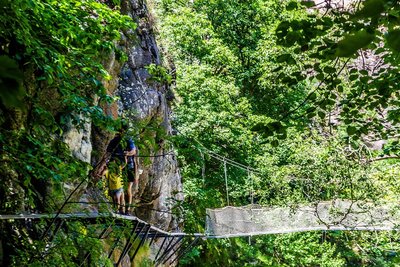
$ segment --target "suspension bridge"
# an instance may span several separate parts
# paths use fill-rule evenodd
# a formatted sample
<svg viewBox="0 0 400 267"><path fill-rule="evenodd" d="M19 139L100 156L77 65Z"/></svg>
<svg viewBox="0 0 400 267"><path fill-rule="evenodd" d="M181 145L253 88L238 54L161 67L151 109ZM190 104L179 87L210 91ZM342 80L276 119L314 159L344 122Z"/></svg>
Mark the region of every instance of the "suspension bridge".
<svg viewBox="0 0 400 267"><path fill-rule="evenodd" d="M0 220L24 220L26 224L38 221L48 220L48 229L44 231L42 238L49 244L47 248L51 248L51 244L58 232L66 221L79 221L87 225L92 224L101 225L102 229L98 234L97 239L106 239L115 228L123 228L125 234L113 241L113 245L108 252L108 257L115 259L114 253L121 239L125 240L124 244L119 246L119 250L114 266L120 266L126 256L133 262L140 248L146 244L150 246L157 240L159 246L154 246L157 251L153 259L156 266L165 264L170 265L177 261L202 239L207 239L241 237L270 234L277 234L310 231L352 231L356 230L369 231L381 231L400 230L400 213L387 206L381 206L377 207L367 203L337 200L332 202L323 202L316 206L306 205L293 210L287 207L281 207L269 208L252 205L241 207L227 207L220 209L207 209L206 233L167 232L135 216L122 215L110 212L102 213L94 212L90 213L50 214L32 214L0 215ZM81 264L82 267L90 255L89 252ZM133 254L127 254L134 248Z"/></svg>
<svg viewBox="0 0 400 267"><path fill-rule="evenodd" d="M69 196L57 214L30 214L0 215L0 219L9 221L22 220L27 224L37 221L47 221L47 226L42 235L41 239L46 241L49 249L55 237L66 221L80 221L88 225L100 225L102 229L96 232L98 239L107 239L116 228L123 229L124 235L113 239L113 244L108 252L108 258L115 260L114 265L119 267L127 256L132 262L140 250L145 244L151 246L156 243L153 259L156 266L175 263L202 239L230 238L235 237L246 237L258 235L288 233L310 231L396 231L400 230L400 216L399 207L395 205L379 204L381 205L359 201L335 199L337 200L300 205L294 208L286 207L262 207L253 203L253 189L250 193L251 204L243 207L234 207L230 206L227 171L227 164L246 170L251 178L251 173L259 173L257 170L221 156L209 150L205 150L211 157L223 163L227 200L227 206L219 209L207 209L205 233L168 232L135 216L129 216L108 212L71 213L65 214L60 212L68 202ZM83 266L90 256L88 252L80 266Z"/></svg>

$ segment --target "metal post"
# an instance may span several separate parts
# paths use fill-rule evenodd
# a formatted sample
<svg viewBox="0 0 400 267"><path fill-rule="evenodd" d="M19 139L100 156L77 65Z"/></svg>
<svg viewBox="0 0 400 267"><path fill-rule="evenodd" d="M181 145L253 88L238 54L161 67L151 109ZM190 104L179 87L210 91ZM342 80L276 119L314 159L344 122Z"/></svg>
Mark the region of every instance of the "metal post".
<svg viewBox="0 0 400 267"><path fill-rule="evenodd" d="M117 245L121 238L121 236L119 236L116 241L115 241L111 250L108 256L109 260L110 259ZM123 231L123 235L125 232L125 228ZM138 222L135 223L138 224Z"/></svg>
<svg viewBox="0 0 400 267"><path fill-rule="evenodd" d="M61 206L57 212L57 213L45 230L42 236L41 235L41 240L46 236L52 225L56 220L60 214L62 210L68 202L72 196L78 189L86 180L87 179L85 179L81 181L76 188L72 191L64 202Z"/></svg>
<svg viewBox="0 0 400 267"><path fill-rule="evenodd" d="M187 246L182 252L178 253L178 255L172 260L170 264L172 265L175 261L180 259L188 250L195 246L200 238L198 235L192 242L192 243Z"/></svg>
<svg viewBox="0 0 400 267"><path fill-rule="evenodd" d="M58 219L56 221L55 219L53 223L56 223L56 226L53 233L49 238L49 239L46 243L45 249L41 255L42 259L44 259L48 253L48 252L51 248L51 245L50 245L54 239L57 233L60 229L64 222L64 220ZM31 259L33 259L32 257Z"/></svg>
<svg viewBox="0 0 400 267"><path fill-rule="evenodd" d="M132 257L132 261L134 259L138 252L138 251L143 244L148 235L149 231L150 231L151 225L147 225L148 228L147 229L144 236L142 238L134 253Z"/></svg>
<svg viewBox="0 0 400 267"><path fill-rule="evenodd" d="M181 248L184 244L184 242L180 242L182 243L174 250L172 252L163 262L164 265L177 251L181 249ZM181 240L183 238L182 236Z"/></svg>
<svg viewBox="0 0 400 267"><path fill-rule="evenodd" d="M50 236L49 241L50 242L52 242L55 236L60 229L64 222L65 221L60 219L56 225L56 227L53 234Z"/></svg>
<svg viewBox="0 0 400 267"><path fill-rule="evenodd" d="M247 170L248 174L248 178L250 178L251 186L250 191L250 195L251 203L253 206L254 202L254 183L253 176L249 169L249 167Z"/></svg>
<svg viewBox="0 0 400 267"><path fill-rule="evenodd" d="M162 255L157 261L161 263L162 261L174 247L178 242L182 240L183 236L179 236L176 241L177 242L173 243L173 238L172 240Z"/></svg>
<svg viewBox="0 0 400 267"><path fill-rule="evenodd" d="M253 221L253 213L254 197L254 190L253 186L254 186L253 176L250 171L248 166L247 170L248 174L248 178L250 178L251 187L250 188L250 192L251 208L251 221ZM251 247L251 237L249 234L248 239L248 243Z"/></svg>
<svg viewBox="0 0 400 267"><path fill-rule="evenodd" d="M156 231L151 239L150 244L149 242L149 246L151 246L155 239L157 235L157 233Z"/></svg>
<svg viewBox="0 0 400 267"><path fill-rule="evenodd" d="M102 239L104 234L106 233L106 232L111 226L114 221L113 219L113 221L110 225L105 228L104 229L100 234L98 239ZM79 266L79 267L83 266L84 262L87 260L91 253L92 252L87 252L85 256L85 257L82 262Z"/></svg>
<svg viewBox="0 0 400 267"><path fill-rule="evenodd" d="M230 202L229 204L229 193L228 188L227 173L226 159L224 157L224 174L225 180L226 190L227 204L229 207Z"/></svg>
<svg viewBox="0 0 400 267"><path fill-rule="evenodd" d="M161 245L157 254L156 253L155 261L157 261L158 256L162 249L167 239L169 239L169 236L165 236L167 237L164 237L164 239Z"/></svg>
<svg viewBox="0 0 400 267"><path fill-rule="evenodd" d="M136 231L140 223L138 222L137 222L130 235L123 250L122 251L120 256L117 262L116 266L119 266L123 258L126 254L131 243L135 241L143 229L144 228L144 224L140 226L139 232L137 234ZM131 239L134 234L135 236L135 237L133 241ZM136 236L135 234L136 232Z"/></svg>

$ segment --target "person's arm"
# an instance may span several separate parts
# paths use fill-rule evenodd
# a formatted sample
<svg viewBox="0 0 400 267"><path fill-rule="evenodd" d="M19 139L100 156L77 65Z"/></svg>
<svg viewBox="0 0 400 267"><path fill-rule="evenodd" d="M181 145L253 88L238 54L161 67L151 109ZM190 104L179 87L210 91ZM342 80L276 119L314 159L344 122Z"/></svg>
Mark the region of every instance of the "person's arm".
<svg viewBox="0 0 400 267"><path fill-rule="evenodd" d="M125 161L124 164L123 163L120 167L121 171L126 167L127 163L127 161ZM125 157L125 159L126 159L126 158Z"/></svg>
<svg viewBox="0 0 400 267"><path fill-rule="evenodd" d="M92 175L94 178L96 180L104 176L104 172L107 168L107 160L110 156L111 154L107 152L106 152L104 156L102 157L97 165L93 170L92 173Z"/></svg>
<svg viewBox="0 0 400 267"><path fill-rule="evenodd" d="M124 151L124 155L127 156L135 156L136 154L136 148L134 148L129 151Z"/></svg>
<svg viewBox="0 0 400 267"><path fill-rule="evenodd" d="M128 157L137 155L136 154L136 148L132 140L133 139L128 139L127 142L126 150L123 151L125 160L125 165L129 164L128 163Z"/></svg>
<svg viewBox="0 0 400 267"><path fill-rule="evenodd" d="M134 157L135 171L135 182L136 184L136 180L138 184L139 176L139 160L137 156ZM135 155L137 155L136 150L135 148Z"/></svg>

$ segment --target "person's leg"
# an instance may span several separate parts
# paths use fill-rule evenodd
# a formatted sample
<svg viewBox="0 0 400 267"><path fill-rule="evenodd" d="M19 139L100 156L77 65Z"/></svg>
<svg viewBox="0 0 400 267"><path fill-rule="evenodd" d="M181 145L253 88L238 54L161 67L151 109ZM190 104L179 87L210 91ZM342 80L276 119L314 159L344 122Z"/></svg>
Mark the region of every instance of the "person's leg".
<svg viewBox="0 0 400 267"><path fill-rule="evenodd" d="M115 200L117 204L117 211L121 213L122 212L121 199L121 195L123 195L123 194L122 190L117 190L115 194Z"/></svg>
<svg viewBox="0 0 400 267"><path fill-rule="evenodd" d="M120 207L120 212L121 214L125 214L125 196L122 188L120 191L121 192L120 195L119 199Z"/></svg>
<svg viewBox="0 0 400 267"><path fill-rule="evenodd" d="M112 193L111 191L113 203L114 210L115 209L117 212L119 208L118 202L118 198L117 193L114 189Z"/></svg>
<svg viewBox="0 0 400 267"><path fill-rule="evenodd" d="M127 212L129 213L131 210L132 200L133 196L132 192L133 182L128 182L128 186L127 191L128 201Z"/></svg>
<svg viewBox="0 0 400 267"><path fill-rule="evenodd" d="M138 177L134 179L135 188L134 191L136 194L138 192L139 178Z"/></svg>
<svg viewBox="0 0 400 267"><path fill-rule="evenodd" d="M134 178L134 169L128 169L128 186L127 190L128 202L127 212L130 213L131 209L132 202L133 196L132 190Z"/></svg>

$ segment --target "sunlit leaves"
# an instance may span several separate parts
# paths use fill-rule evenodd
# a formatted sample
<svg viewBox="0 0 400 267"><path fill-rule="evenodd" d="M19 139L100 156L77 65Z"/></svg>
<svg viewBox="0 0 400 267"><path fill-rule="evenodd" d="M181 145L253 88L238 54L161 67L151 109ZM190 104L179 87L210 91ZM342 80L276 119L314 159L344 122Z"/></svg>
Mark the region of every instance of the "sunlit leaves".
<svg viewBox="0 0 400 267"><path fill-rule="evenodd" d="M9 1L4 7L0 19L4 24L3 30L0 34L4 44L1 48L2 52L22 63L37 69L37 80L52 86L60 88L60 92L66 97L76 94L81 95L86 93L90 94L88 86L91 80L100 78L106 80L111 78L101 63L106 53L116 49L115 42L121 38L120 31L136 27L129 16L122 16L119 12L110 10L106 5L93 1L82 2L73 0L63 1L29 1L19 0L17 1ZM94 93L101 94L99 90Z"/></svg>
<svg viewBox="0 0 400 267"><path fill-rule="evenodd" d="M349 57L355 54L356 51L369 45L374 39L375 35L364 30L362 30L352 34L348 35L338 42L337 55L339 57Z"/></svg>
<svg viewBox="0 0 400 267"><path fill-rule="evenodd" d="M291 64L295 64L296 62L292 56L291 54L281 54L283 55L279 55L276 60L278 64L279 63L284 63Z"/></svg>
<svg viewBox="0 0 400 267"><path fill-rule="evenodd" d="M175 108L175 125L181 134L177 137L187 202L183 204L188 216L187 228L202 229L204 223L197 222L204 217L203 209L209 206L219 207L225 203L224 171L223 163L211 158L199 148L203 146L228 158L257 167L263 173L254 180L257 204L286 206L290 203L311 202L339 197L375 200L387 195L388 182L382 187L383 174L369 172L368 157L377 153L368 151L360 140L369 134L379 122L380 111L394 103L390 100L395 91L397 71L390 72L386 64L393 66L395 56L372 69L361 67L370 63L370 54L363 53L370 48L374 54L385 54L389 51L381 42L388 42L376 26L382 17L380 1L360 2L360 13L318 13L317 9L327 7L310 1L280 1L267 12L268 21L264 22L254 13L269 6L263 1L167 1L161 3L168 9L160 17L163 27L161 32L170 45L169 50L176 60L178 102ZM248 246L243 240L203 244L199 258L197 253L190 254L195 263L214 265L247 265L335 266L358 265L386 261L391 263L383 249L389 242L382 246L370 246L375 242L335 232L261 237ZM228 183L236 205L249 204L247 172L228 167ZM389 110L391 120L398 118L398 107ZM356 64L354 59L360 54L365 57ZM354 248L355 243L361 246L363 251ZM389 33L398 26L388 27ZM314 8L306 10L304 6Z"/></svg>
<svg viewBox="0 0 400 267"><path fill-rule="evenodd" d="M306 94L301 102L281 117L286 120L291 118L297 120L306 117L312 120L324 119L324 115L339 111L340 116L338 126L347 133L348 126L358 120L357 131L350 127L349 135L353 138L359 138L363 135L371 134L389 136L396 131L392 126L389 130L382 126L389 118L391 126L396 121L394 116L387 116L390 112L382 114L378 109L393 110L398 110L398 105L395 94L397 68L399 64L398 55L400 45L399 18L399 6L389 1L375 0L362 1L347 11L329 7L315 6L311 9L303 9L304 13L300 16L299 11L303 8L290 1L285 10L292 15L280 22L276 29L277 44L282 46L283 50L276 57L278 63L285 67L276 68L280 82L285 84L287 89L302 84L303 80L293 79L294 74L300 70L307 78L306 83L311 89L317 87L317 95L313 93ZM295 60L290 60L288 50ZM302 6L312 6L306 3ZM310 34L307 29L311 30Z"/></svg>
<svg viewBox="0 0 400 267"><path fill-rule="evenodd" d="M164 67L158 65L152 64L151 64L145 67L151 76L149 79L150 82L157 82L161 84L166 84L170 85L172 81L172 77L167 71Z"/></svg>
<svg viewBox="0 0 400 267"><path fill-rule="evenodd" d="M88 166L70 155L70 150L60 140L66 125L74 124L79 128L90 118L95 126L112 127L116 124L96 104L95 95L100 96L100 100L108 99L102 82L111 77L103 65L105 57L118 50L116 46L122 31L135 28L132 18L123 15L117 10L112 10L106 5L93 0L85 1L68 0L64 1L16 0L14 1L2 1L0 17L1 26L0 37L1 41L0 54L5 55L0 57L0 96L4 109L0 113L12 116L20 128L10 131L9 126L2 122L1 140L2 152L12 163L7 170L2 170L2 175L16 172L18 176L14 183L25 187L27 194L18 196L28 203L26 208L42 209L37 201L41 196L38 192L32 193L38 185L32 185L36 181L43 183L54 184L53 202L61 198L61 182L71 182L85 178ZM25 109L23 115L6 109L15 107ZM4 183L2 188L9 188L10 184Z"/></svg>
<svg viewBox="0 0 400 267"><path fill-rule="evenodd" d="M286 6L286 10L290 11L295 9L298 8L298 2L296 1L292 1Z"/></svg>

